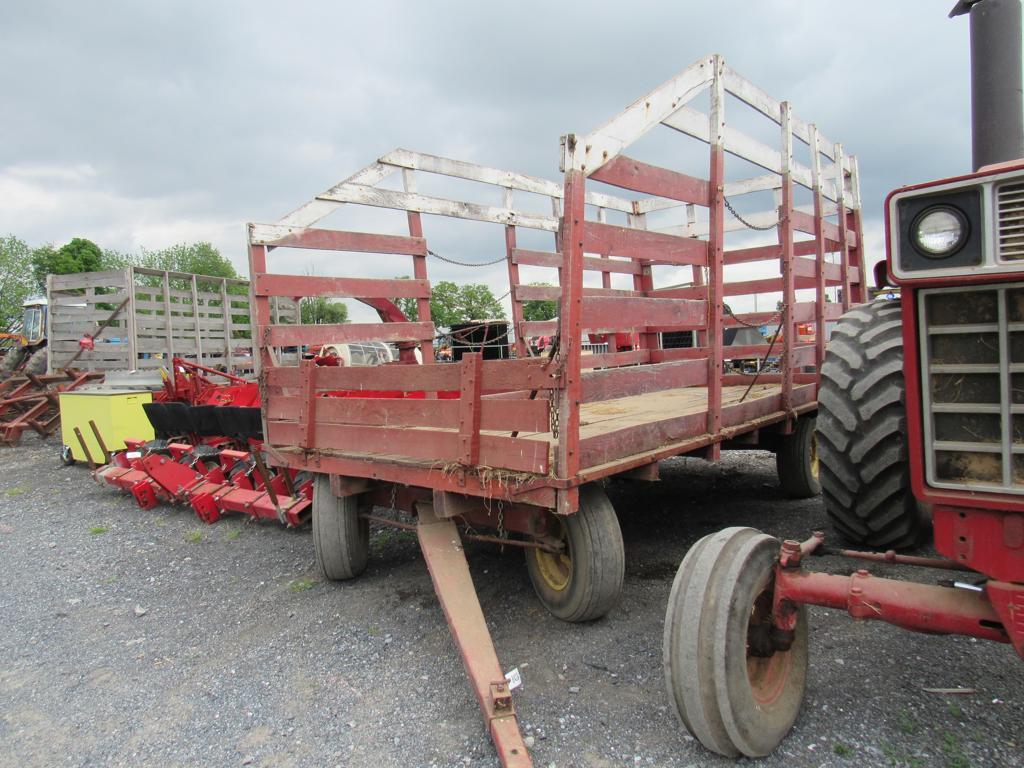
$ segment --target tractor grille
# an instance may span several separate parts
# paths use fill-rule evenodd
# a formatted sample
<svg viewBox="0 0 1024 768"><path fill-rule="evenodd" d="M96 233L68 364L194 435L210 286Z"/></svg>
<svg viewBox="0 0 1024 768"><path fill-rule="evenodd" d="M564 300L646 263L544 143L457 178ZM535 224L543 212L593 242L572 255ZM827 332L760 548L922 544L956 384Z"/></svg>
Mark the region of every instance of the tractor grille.
<svg viewBox="0 0 1024 768"><path fill-rule="evenodd" d="M929 485L937 487L1024 494L1024 284L1012 284L1002 287L932 289L921 291L920 318L926 478Z"/></svg>
<svg viewBox="0 0 1024 768"><path fill-rule="evenodd" d="M999 258L1003 260L1024 260L1024 182L1015 182L1002 185L996 189L997 205L997 230Z"/></svg>

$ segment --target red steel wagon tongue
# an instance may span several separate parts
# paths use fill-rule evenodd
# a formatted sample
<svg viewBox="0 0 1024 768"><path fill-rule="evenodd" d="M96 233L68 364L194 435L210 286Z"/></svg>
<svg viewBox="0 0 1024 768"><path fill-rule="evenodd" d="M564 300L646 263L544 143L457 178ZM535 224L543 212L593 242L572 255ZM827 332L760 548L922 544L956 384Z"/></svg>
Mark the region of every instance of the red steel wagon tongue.
<svg viewBox="0 0 1024 768"><path fill-rule="evenodd" d="M312 524L317 562L328 579L353 579L367 566L369 521L416 528L433 583L503 765L530 765L511 696L497 659L462 551L459 525L487 532L474 537L522 548L535 593L553 616L576 622L597 619L615 607L624 581L624 549L616 515L599 481L616 475L656 481L659 460L684 453L716 460L724 447L776 450L781 482L794 497L819 493L813 419L828 324L865 297L856 158L728 67L719 56L707 56L666 82L591 133L562 138L562 183L407 150L395 150L273 223L248 226L266 453L274 466L313 474ZM435 362L425 214L500 225L510 287L514 359L492 360L470 352L457 363ZM376 310L382 321L329 325L284 325L271 320L270 301L276 296L355 298ZM396 343L403 352L397 363L369 368L287 363L280 353L295 347L371 340ZM382 234L319 227L329 213L357 213L362 205L406 212L408 235ZM332 263L356 267L342 276L288 275L288 248L381 254L373 259L343 256ZM690 143L697 176L654 164L648 134L672 143L671 164ZM725 123L726 100L780 137L770 146ZM468 181L491 195L479 201L434 196L430 184L451 188L439 176ZM559 316L550 322L524 319L524 301L556 301ZM793 156L793 137L813 147L806 163ZM537 232L552 236L552 250L536 250ZM368 276L406 272L411 258L411 280ZM795 202L796 185L807 190L808 205ZM401 190L381 183L398 175ZM396 303L417 308L410 319ZM531 285L546 275L551 285Z"/></svg>
<svg viewBox="0 0 1024 768"><path fill-rule="evenodd" d="M887 260L875 281L893 286L891 296L850 310L836 324L822 365L816 443L826 511L841 539L888 552L831 551L833 555L952 571L956 577L938 585L874 577L865 569L843 576L805 570L807 555L824 552L824 533L802 542L777 540L750 528L731 528L700 539L683 559L673 585L665 622L664 657L667 685L682 722L707 748L727 756L763 756L774 750L792 727L801 705L807 672L807 605L845 610L856 619L877 619L918 632L963 635L1007 643L1024 659L1024 401L1020 379L1024 372L1024 123L1021 93L1021 3L1017 0L959 0L950 16L970 13L974 128L974 173L894 190L885 201ZM939 558L898 555L894 550L915 546L926 534L930 521Z"/></svg>

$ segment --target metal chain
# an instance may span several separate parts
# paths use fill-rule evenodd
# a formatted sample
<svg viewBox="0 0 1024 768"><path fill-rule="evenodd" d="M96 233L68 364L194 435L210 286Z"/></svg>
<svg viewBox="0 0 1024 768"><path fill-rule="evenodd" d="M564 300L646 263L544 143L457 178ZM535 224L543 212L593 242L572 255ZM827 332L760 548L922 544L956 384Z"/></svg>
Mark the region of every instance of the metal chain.
<svg viewBox="0 0 1024 768"><path fill-rule="evenodd" d="M459 266L468 267L482 267L494 265L503 262L507 260L507 256L502 256L492 261L479 263L465 262L443 256L433 251L428 249L427 253L431 256L448 263Z"/></svg>
<svg viewBox="0 0 1024 768"><path fill-rule="evenodd" d="M397 488L397 484L393 483L391 490L390 507L389 512L397 512L396 505Z"/></svg>
<svg viewBox="0 0 1024 768"><path fill-rule="evenodd" d="M777 317L781 318L781 310L774 316L769 318L763 323L750 323L737 316L728 304L723 304L723 308L724 312L733 318L739 324L747 327L759 329L762 325L766 325L775 321Z"/></svg>
<svg viewBox="0 0 1024 768"><path fill-rule="evenodd" d="M504 518L503 511L503 503L501 499L498 499L497 514L498 521L497 524L497 531L498 537L503 539L507 538L507 533L504 528L503 523Z"/></svg>
<svg viewBox="0 0 1024 768"><path fill-rule="evenodd" d="M773 229L780 223L778 221L766 226L760 226L752 224L741 216L734 208L730 202L729 199L723 196L724 205L734 217L747 227L754 230L765 231Z"/></svg>

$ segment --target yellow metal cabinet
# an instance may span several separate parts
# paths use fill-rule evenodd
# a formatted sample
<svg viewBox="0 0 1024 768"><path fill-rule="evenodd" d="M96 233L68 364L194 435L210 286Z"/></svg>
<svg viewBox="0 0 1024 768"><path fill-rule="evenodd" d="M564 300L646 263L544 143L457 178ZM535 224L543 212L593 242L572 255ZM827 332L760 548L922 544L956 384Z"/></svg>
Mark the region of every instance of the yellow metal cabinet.
<svg viewBox="0 0 1024 768"><path fill-rule="evenodd" d="M63 443L70 448L72 458L78 461L88 461L74 430L78 428L94 461L103 463L103 453L88 422L94 422L108 450L113 451L125 448L125 439L154 439L154 431L142 408L143 404L152 402L152 391L106 390L98 389L60 393L59 397Z"/></svg>

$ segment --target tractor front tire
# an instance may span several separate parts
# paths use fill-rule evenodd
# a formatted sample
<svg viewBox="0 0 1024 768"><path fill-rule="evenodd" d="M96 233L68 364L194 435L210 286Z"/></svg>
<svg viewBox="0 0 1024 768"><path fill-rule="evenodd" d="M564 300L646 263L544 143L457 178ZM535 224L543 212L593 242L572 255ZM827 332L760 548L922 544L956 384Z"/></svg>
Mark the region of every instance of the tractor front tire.
<svg viewBox="0 0 1024 768"><path fill-rule="evenodd" d="M817 432L821 482L826 511L835 530L848 542L880 549L905 549L918 545L927 532L927 519L918 508L910 489L904 394L902 317L900 301L881 300L851 309L839 321L832 334L821 371L821 383L818 399Z"/></svg>
<svg viewBox="0 0 1024 768"><path fill-rule="evenodd" d="M360 515L360 496L337 497L332 491L329 474L317 474L314 481L312 505L312 523L314 546L317 566L328 580L348 580L360 575L366 568L369 551L369 521Z"/></svg>
<svg viewBox="0 0 1024 768"><path fill-rule="evenodd" d="M791 729L803 701L806 680L808 637L806 613L802 606L797 609L796 625L790 642L782 647L773 638L774 569L779 555L779 541L754 529L734 527L704 537L691 548L680 565L671 590L664 624L663 657L666 685L677 715L687 730L708 749L727 757L764 757L773 751Z"/></svg>
<svg viewBox="0 0 1024 768"><path fill-rule="evenodd" d="M580 488L579 510L574 514L565 516L550 513L547 520L550 538L561 541L564 550L558 553L535 548L526 549L527 570L535 591L544 607L556 617L568 622L582 622L596 619L608 613L619 601L624 581L625 557L622 535L614 509L604 490L599 486L591 484Z"/></svg>

